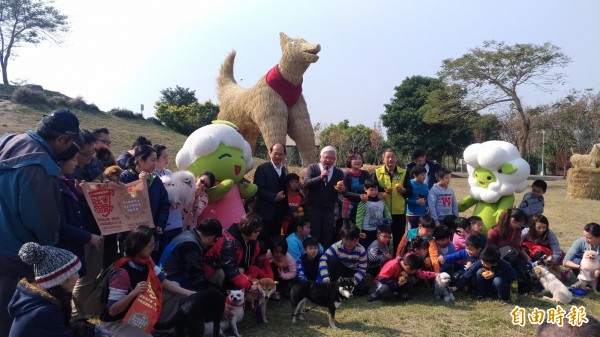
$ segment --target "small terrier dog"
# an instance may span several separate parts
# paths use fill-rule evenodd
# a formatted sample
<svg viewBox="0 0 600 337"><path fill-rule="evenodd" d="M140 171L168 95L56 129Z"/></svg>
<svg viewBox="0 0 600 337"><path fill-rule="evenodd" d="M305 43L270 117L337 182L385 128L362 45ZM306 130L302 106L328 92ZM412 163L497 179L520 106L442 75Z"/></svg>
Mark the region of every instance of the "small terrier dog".
<svg viewBox="0 0 600 337"><path fill-rule="evenodd" d="M588 250L584 252L580 265L580 272L578 276L578 281L570 287L585 289L589 285L594 293L598 293L597 286L597 278L595 274L596 270L600 269L600 263L597 251Z"/></svg>
<svg viewBox="0 0 600 337"><path fill-rule="evenodd" d="M231 318L230 320L224 319L221 322L221 329L224 331L231 327L235 336L237 337L241 337L241 336L238 330L237 324L242 321L244 316L245 294L244 289L240 290L227 290L227 295L225 305L225 311Z"/></svg>
<svg viewBox="0 0 600 337"><path fill-rule="evenodd" d="M572 294L564 284L545 268L541 266L537 266L533 268L534 275L538 278L544 289L539 295L552 294L552 297L543 296L543 299L550 301L563 303L564 304L569 304L572 300Z"/></svg>
<svg viewBox="0 0 600 337"><path fill-rule="evenodd" d="M258 287L258 299L250 293L246 294L246 300L253 303L253 308L257 305L259 308L257 314L257 323L268 323L266 316L266 306L269 299L272 296L276 289L278 282L270 278L264 278L257 280L253 280L252 284Z"/></svg>
<svg viewBox="0 0 600 337"><path fill-rule="evenodd" d="M122 185L122 184L120 180L120 176L123 171L118 165L114 165L106 168L103 173L102 182L106 183L111 182L113 182L117 184Z"/></svg>
<svg viewBox="0 0 600 337"><path fill-rule="evenodd" d="M451 277L447 272L443 272L436 276L435 280L434 293L437 300L443 298L445 302L454 302L455 298L450 289L449 285L451 281Z"/></svg>

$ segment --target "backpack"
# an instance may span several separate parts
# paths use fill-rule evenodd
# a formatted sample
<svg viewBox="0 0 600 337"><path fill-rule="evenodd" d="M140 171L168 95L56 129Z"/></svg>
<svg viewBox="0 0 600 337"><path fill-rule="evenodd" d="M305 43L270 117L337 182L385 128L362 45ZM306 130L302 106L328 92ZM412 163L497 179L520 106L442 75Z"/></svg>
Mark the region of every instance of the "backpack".
<svg viewBox="0 0 600 337"><path fill-rule="evenodd" d="M93 288L90 293L84 305L83 311L87 315L96 316L100 316L106 308L108 300L108 290L109 276L113 273L114 269L114 263L109 266L103 269L96 278L94 284Z"/></svg>

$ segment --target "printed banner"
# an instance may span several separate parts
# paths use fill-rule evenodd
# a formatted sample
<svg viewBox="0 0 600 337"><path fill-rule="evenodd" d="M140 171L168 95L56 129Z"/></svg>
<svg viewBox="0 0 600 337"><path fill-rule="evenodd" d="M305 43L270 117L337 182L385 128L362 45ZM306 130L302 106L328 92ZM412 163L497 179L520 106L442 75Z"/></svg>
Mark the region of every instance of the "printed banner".
<svg viewBox="0 0 600 337"><path fill-rule="evenodd" d="M156 277L152 278L149 274L147 281L148 287L146 291L138 295L122 320L129 324L143 330L147 333L151 332L159 317L161 309L162 287L158 278Z"/></svg>
<svg viewBox="0 0 600 337"><path fill-rule="evenodd" d="M146 181L138 180L125 185L120 185L112 182L106 183L87 183L83 184L82 188L87 201L97 222L102 235L106 235L133 230L140 225L146 225L154 227L149 201L147 186Z"/></svg>

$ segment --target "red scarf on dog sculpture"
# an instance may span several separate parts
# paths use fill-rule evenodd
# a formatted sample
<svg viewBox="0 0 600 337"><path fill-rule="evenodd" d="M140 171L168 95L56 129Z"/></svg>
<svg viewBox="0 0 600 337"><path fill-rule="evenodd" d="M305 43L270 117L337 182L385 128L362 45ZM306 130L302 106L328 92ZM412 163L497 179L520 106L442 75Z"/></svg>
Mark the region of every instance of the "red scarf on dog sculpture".
<svg viewBox="0 0 600 337"><path fill-rule="evenodd" d="M280 72L277 65L267 73L266 78L266 83L276 92L280 95L288 107L289 108L295 104L299 98L302 92L302 83L296 86L283 77Z"/></svg>
<svg viewBox="0 0 600 337"><path fill-rule="evenodd" d="M144 330L148 333L151 332L159 317L162 307L162 283L154 271L155 265L151 258L127 257L123 257L116 262L114 266L115 270L132 261L137 264L146 266L148 269L148 276L147 281L148 287L146 291L139 294L133 302L126 314L123 320L129 324ZM135 287L135 285L130 286Z"/></svg>

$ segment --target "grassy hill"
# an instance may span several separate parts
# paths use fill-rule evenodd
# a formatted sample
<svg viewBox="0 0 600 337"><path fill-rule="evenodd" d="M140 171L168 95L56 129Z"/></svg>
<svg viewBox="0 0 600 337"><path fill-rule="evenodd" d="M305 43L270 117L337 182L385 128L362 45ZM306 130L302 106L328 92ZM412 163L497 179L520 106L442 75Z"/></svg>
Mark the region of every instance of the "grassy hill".
<svg viewBox="0 0 600 337"><path fill-rule="evenodd" d="M112 141L112 150L116 156L129 147L138 135L142 135L148 138L155 144L165 144L172 154L170 166L174 168L174 155L182 146L187 137L168 128L140 118L123 118L100 111L92 112L65 106L75 113L79 118L82 129L91 130L95 128L105 127L109 129ZM0 89L0 135L7 133L20 133L30 129L34 129L43 116L58 108L47 104L25 105L12 103L8 98L15 88L2 85ZM45 96L56 97L54 96L69 98L59 93L48 91L44 91Z"/></svg>

